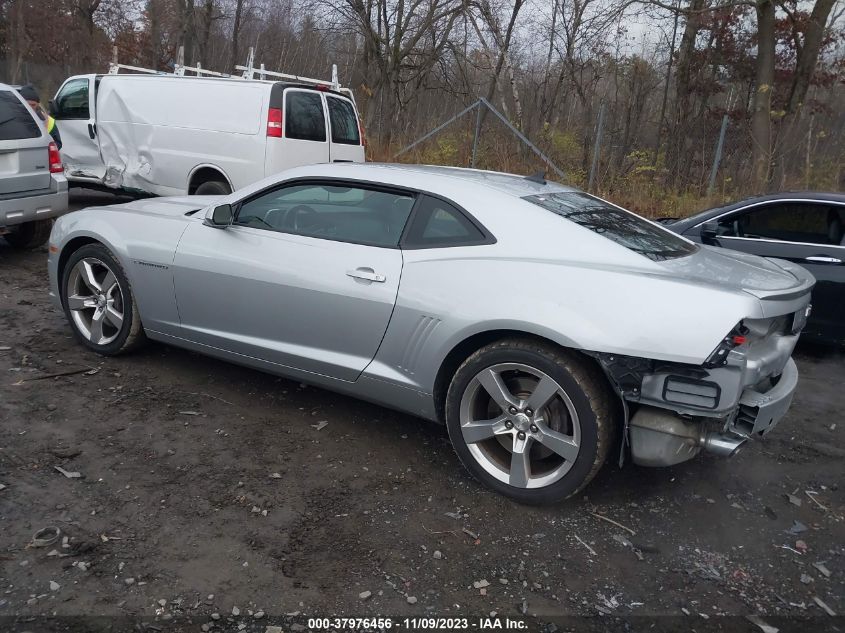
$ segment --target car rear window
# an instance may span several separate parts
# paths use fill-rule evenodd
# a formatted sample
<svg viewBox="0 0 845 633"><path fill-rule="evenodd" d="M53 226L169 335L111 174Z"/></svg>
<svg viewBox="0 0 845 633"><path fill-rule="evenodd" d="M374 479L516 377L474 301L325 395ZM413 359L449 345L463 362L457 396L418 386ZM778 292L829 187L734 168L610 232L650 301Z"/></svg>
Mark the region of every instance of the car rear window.
<svg viewBox="0 0 845 633"><path fill-rule="evenodd" d="M42 132L40 126L26 107L15 95L8 91L0 91L0 140L15 140L41 137Z"/></svg>
<svg viewBox="0 0 845 633"><path fill-rule="evenodd" d="M346 100L328 96L327 99L331 129L331 135L333 143L356 145L360 145L360 138L357 118L352 104Z"/></svg>
<svg viewBox="0 0 845 633"><path fill-rule="evenodd" d="M586 193L572 191L528 196L524 199L548 210L654 261L659 261L687 256L697 251L697 247L669 231L661 228L632 213L623 210Z"/></svg>

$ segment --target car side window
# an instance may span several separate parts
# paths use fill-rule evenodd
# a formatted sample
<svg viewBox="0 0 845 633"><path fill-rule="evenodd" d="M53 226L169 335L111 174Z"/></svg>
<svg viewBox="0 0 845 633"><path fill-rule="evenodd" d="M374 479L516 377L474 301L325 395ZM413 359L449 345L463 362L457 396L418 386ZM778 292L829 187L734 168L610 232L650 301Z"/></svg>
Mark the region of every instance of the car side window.
<svg viewBox="0 0 845 633"><path fill-rule="evenodd" d="M396 247L415 201L415 194L328 183L315 183L286 186L251 198L241 204L235 221L236 225L245 226L324 239L386 247Z"/></svg>
<svg viewBox="0 0 845 633"><path fill-rule="evenodd" d="M81 78L69 81L64 85L54 100L55 114L55 118L60 120L75 119L89 119L89 82L87 78Z"/></svg>
<svg viewBox="0 0 845 633"><path fill-rule="evenodd" d="M809 202L784 202L759 206L747 211L734 214L720 220L718 234L723 236L807 243L823 245L840 245L843 238L843 222L845 213L835 205Z"/></svg>
<svg viewBox="0 0 845 633"><path fill-rule="evenodd" d="M441 247L486 243L487 239L484 233L458 209L453 205L443 200L429 196L424 196L418 205L413 222L404 240L403 245L410 248Z"/></svg>
<svg viewBox="0 0 845 633"><path fill-rule="evenodd" d="M360 145L360 139L357 116L353 107L349 101L331 96L327 96L327 102L331 127L331 137L333 143L356 145Z"/></svg>
<svg viewBox="0 0 845 633"><path fill-rule="evenodd" d="M284 134L286 138L322 142L326 142L326 126L321 94L296 90L288 90L286 94L285 107L285 125Z"/></svg>

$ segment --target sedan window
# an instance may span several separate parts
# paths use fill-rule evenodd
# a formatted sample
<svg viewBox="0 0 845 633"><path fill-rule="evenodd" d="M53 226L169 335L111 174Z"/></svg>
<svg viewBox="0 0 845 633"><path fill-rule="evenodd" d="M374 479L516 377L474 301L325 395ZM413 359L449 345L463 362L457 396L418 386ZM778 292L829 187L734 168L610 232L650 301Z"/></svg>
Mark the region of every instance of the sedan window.
<svg viewBox="0 0 845 633"><path fill-rule="evenodd" d="M772 204L761 206L720 219L718 232L720 236L808 243L823 245L841 245L843 240L843 222L845 222L845 212L833 205L802 202L789 202Z"/></svg>
<svg viewBox="0 0 845 633"><path fill-rule="evenodd" d="M524 199L544 208L654 261L659 261L687 256L695 252L697 247L667 230L655 225L636 215L583 192L572 191L528 196Z"/></svg>
<svg viewBox="0 0 845 633"><path fill-rule="evenodd" d="M256 196L242 203L239 208L235 224L245 226L326 239L385 247L396 247L416 198L410 193L385 191L361 187L352 187L329 184L303 184L289 186Z"/></svg>

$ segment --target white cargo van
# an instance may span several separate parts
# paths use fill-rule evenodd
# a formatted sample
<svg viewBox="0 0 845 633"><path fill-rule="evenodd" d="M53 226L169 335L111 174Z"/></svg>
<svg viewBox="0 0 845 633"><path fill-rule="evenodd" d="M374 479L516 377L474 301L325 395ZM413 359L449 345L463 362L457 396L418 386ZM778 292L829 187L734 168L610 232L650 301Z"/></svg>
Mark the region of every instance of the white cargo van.
<svg viewBox="0 0 845 633"><path fill-rule="evenodd" d="M90 185L144 192L156 195L225 194L290 167L318 163L364 161L364 141L356 107L349 91L332 90L332 85L246 79L152 74L95 74L69 77L50 103L51 112L57 120L64 145L61 151L67 179L73 185Z"/></svg>

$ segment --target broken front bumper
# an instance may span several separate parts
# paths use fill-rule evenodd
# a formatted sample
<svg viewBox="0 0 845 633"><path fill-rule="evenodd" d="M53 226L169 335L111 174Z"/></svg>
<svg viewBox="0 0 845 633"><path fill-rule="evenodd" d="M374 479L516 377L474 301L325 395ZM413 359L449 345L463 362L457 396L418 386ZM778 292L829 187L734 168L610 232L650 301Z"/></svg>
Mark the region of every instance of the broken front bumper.
<svg viewBox="0 0 845 633"><path fill-rule="evenodd" d="M788 411L798 382L798 372L794 361L790 357L779 377L771 381L773 385L763 392L759 387L747 388L742 392L737 409L725 420L687 416L682 417L672 410L650 406L641 406L632 417L629 423L631 451L634 463L645 466L669 466L688 460L703 450L724 456L734 455L748 438L763 436L772 430Z"/></svg>

